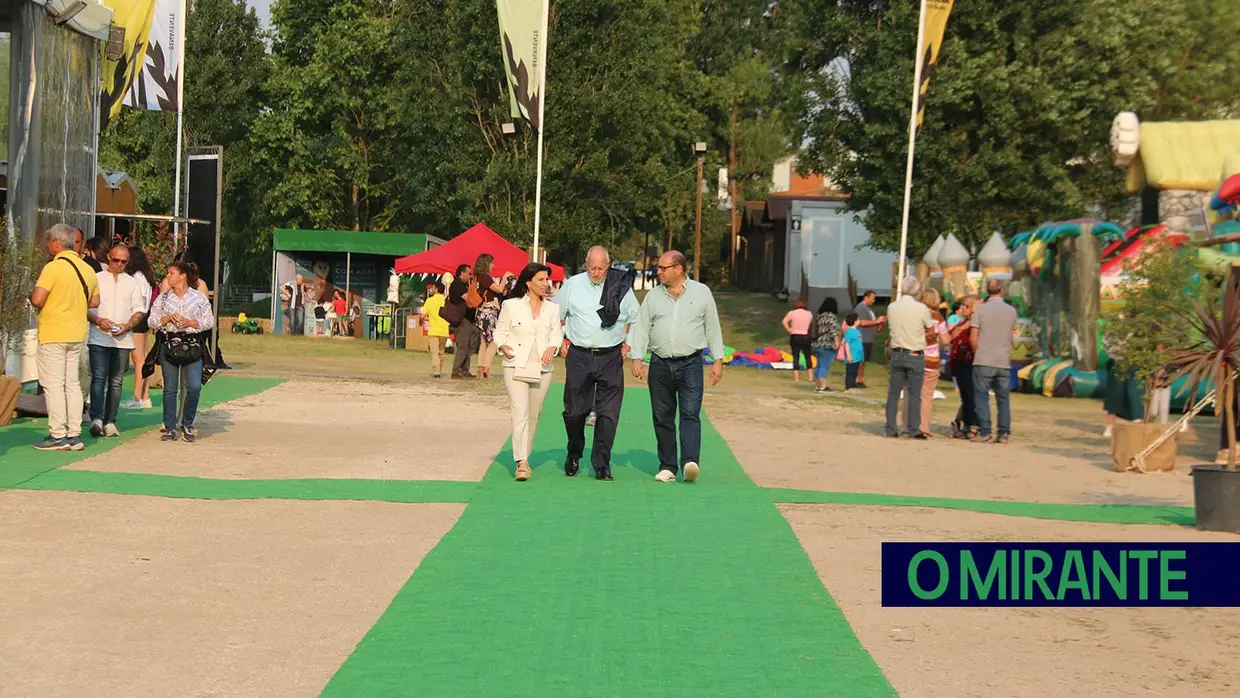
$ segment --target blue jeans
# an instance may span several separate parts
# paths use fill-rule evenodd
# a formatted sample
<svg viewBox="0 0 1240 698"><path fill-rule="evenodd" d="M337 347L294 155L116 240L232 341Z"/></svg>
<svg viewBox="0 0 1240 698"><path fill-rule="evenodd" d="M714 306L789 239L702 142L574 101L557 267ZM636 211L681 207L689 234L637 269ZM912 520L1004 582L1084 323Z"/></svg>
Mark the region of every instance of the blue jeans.
<svg viewBox="0 0 1240 698"><path fill-rule="evenodd" d="M972 367L974 394L974 403L980 436L985 437L991 435L991 425L989 401L989 391L993 390L996 398L998 415L997 436L1010 436L1010 369L975 365Z"/></svg>
<svg viewBox="0 0 1240 698"><path fill-rule="evenodd" d="M159 360L163 375L163 426L165 430L173 430L180 426L193 426L197 411L202 384L203 363L201 359L185 366L176 366L167 361L161 348ZM179 426L177 420L178 392L180 379L184 375L186 392Z"/></svg>
<svg viewBox="0 0 1240 698"><path fill-rule="evenodd" d="M899 398L902 388L906 394L905 402L906 410L906 435L911 437L920 434L921 390L924 379L924 354L918 353L915 357L904 350L893 348L890 364L890 380L886 408L886 417L885 434L890 435L899 434L898 421Z"/></svg>
<svg viewBox="0 0 1240 698"><path fill-rule="evenodd" d="M92 345L88 345L89 364L91 373L90 396L90 417L92 421L98 420L105 424L115 424L121 399L122 383L129 349L124 349Z"/></svg>
<svg viewBox="0 0 1240 698"><path fill-rule="evenodd" d="M679 465L690 462L699 462L701 446L701 425L700 416L704 384L702 359L700 353L688 357L669 359L652 356L648 379L660 469L676 473ZM676 422L679 413L680 458L677 457Z"/></svg>
<svg viewBox="0 0 1240 698"><path fill-rule="evenodd" d="M837 355L837 351L822 348L814 346L813 349L813 354L816 359L817 364L814 370L814 377L818 379L824 379L828 377L829 370Z"/></svg>

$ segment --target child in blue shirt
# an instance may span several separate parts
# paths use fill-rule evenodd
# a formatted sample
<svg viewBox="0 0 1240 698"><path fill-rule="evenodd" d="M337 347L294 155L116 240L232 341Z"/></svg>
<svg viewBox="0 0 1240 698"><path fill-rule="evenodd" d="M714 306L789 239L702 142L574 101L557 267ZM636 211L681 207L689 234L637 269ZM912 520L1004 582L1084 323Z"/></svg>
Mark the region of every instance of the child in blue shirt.
<svg viewBox="0 0 1240 698"><path fill-rule="evenodd" d="M860 390L857 386L857 378L860 367L864 360L864 350L860 330L855 326L859 318L856 313L850 313L844 318L848 328L843 335L843 342L845 349L846 370L845 381L845 391Z"/></svg>

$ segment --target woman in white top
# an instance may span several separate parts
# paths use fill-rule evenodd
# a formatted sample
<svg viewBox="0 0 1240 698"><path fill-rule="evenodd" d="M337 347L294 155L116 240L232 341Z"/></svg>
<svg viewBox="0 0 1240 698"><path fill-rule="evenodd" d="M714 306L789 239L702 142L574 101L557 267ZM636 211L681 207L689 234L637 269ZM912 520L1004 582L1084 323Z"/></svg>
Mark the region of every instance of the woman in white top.
<svg viewBox="0 0 1240 698"><path fill-rule="evenodd" d="M503 378L510 400L512 415L512 432L513 454L516 463L515 476L518 481L527 481L532 474L528 461L542 404L551 381L553 360L558 354L564 336L558 307L546 298L549 282L550 268L542 264L530 263L519 274L511 297L503 302L494 332L494 341L503 357Z"/></svg>
<svg viewBox="0 0 1240 698"><path fill-rule="evenodd" d="M205 295L194 287L198 281L196 264L177 261L170 265L164 282L168 289L157 298L150 315L149 324L165 335L165 344L161 345L158 359L163 372L163 441L177 441L179 427L180 437L190 443L196 439L195 420L203 378L203 358L199 357L184 363L173 363L169 361L167 340L172 336L198 334L200 340L205 339L202 335L213 327L214 319L210 303ZM177 420L178 382L183 375L185 382L185 392L179 426Z"/></svg>

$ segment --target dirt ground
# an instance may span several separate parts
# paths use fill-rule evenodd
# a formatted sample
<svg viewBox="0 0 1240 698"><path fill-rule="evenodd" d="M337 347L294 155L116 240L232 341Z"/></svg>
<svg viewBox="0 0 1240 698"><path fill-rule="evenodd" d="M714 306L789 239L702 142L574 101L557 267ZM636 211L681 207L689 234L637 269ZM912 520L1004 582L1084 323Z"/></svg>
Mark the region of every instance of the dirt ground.
<svg viewBox="0 0 1240 698"><path fill-rule="evenodd" d="M844 612L853 629L901 696L1120 696L1143 695L1175 696L1232 695L1240 694L1240 667L1234 660L1240 649L1240 609L910 609L881 607L880 542L904 540L966 541L971 540L1022 541L1088 540L1103 541L1235 541L1232 536L1172 527L1069 523L946 510L818 505L781 505L824 584Z"/></svg>
<svg viewBox="0 0 1240 698"><path fill-rule="evenodd" d="M0 597L0 694L15 696L164 696L317 695L433 546L454 525L465 505L281 501L208 501L74 493L0 491L0 575L5 585Z"/></svg>
<svg viewBox="0 0 1240 698"><path fill-rule="evenodd" d="M510 419L505 398L498 395L471 393L427 382L411 384L294 379L264 393L221 405L199 415L200 437L190 450L177 450L175 458L156 432L147 433L125 446L69 466L77 469L217 478L264 479L293 478L368 478L402 480L479 480L510 434Z"/></svg>
<svg viewBox="0 0 1240 698"><path fill-rule="evenodd" d="M707 412L749 474L761 486L785 488L1003 500L1072 503L1192 505L1192 484L1188 466L1199 461L1192 454L1213 452L1198 443L1217 438L1217 432L1183 434L1178 472L1141 474L1116 472L1111 464L1109 440L1101 436L1101 416L1052 413L1014 416L1014 437L1008 446L994 446L949 439L943 426L948 423L955 401L936 401L936 436L928 441L884 438L882 409L867 404L846 404L830 399L795 399L755 396L745 400L707 399ZM1046 402L1073 402L1047 398Z"/></svg>

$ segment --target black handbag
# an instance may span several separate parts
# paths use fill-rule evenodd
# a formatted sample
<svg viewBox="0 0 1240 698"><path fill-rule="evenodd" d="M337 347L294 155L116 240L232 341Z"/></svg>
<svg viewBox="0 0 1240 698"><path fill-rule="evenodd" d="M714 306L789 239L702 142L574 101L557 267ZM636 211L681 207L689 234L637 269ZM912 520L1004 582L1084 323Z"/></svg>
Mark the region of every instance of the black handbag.
<svg viewBox="0 0 1240 698"><path fill-rule="evenodd" d="M446 304L438 310L440 318L447 322L450 326L455 327L460 325L463 321L467 309L465 304Z"/></svg>
<svg viewBox="0 0 1240 698"><path fill-rule="evenodd" d="M165 333L163 344L164 357L171 365L184 366L203 359L204 353L204 345L201 333Z"/></svg>

